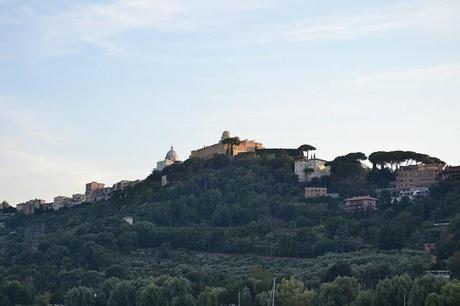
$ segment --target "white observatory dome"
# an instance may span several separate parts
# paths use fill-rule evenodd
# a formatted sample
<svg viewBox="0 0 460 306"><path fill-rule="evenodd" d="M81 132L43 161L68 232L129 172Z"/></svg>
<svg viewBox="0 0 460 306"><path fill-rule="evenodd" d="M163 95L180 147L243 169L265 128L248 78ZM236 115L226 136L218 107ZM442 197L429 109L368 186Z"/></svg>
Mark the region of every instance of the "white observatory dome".
<svg viewBox="0 0 460 306"><path fill-rule="evenodd" d="M229 131L225 131L222 133L221 140L222 142L223 140L231 137L231 133Z"/></svg>

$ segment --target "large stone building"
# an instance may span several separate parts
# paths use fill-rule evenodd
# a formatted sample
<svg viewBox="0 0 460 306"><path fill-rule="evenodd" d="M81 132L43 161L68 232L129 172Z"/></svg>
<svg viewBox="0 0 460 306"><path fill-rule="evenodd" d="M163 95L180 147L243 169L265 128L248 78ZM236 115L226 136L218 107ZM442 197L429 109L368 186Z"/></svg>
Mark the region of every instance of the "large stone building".
<svg viewBox="0 0 460 306"><path fill-rule="evenodd" d="M309 159L306 157L295 161L294 168L294 173L298 176L299 182L309 182L315 178L320 178L324 176L330 176L331 170L329 166L326 166L327 161L319 159L315 157L313 159Z"/></svg>
<svg viewBox="0 0 460 306"><path fill-rule="evenodd" d="M24 203L17 204L16 208L18 213L19 212L22 213L26 215L30 215L34 214L35 211L40 209L40 208L46 204L46 201L41 199L33 199L35 200L31 200Z"/></svg>
<svg viewBox="0 0 460 306"><path fill-rule="evenodd" d="M399 190L407 190L413 188L418 188L423 187L428 188L435 184L439 181L443 166L436 164L423 164L419 165L414 165L401 167L397 172L396 179L396 188Z"/></svg>
<svg viewBox="0 0 460 306"><path fill-rule="evenodd" d="M168 166L175 164L180 162L177 152L174 149L172 145L171 148L167 153L164 160L162 161L157 162L157 170L160 171L161 171Z"/></svg>
<svg viewBox="0 0 460 306"><path fill-rule="evenodd" d="M105 187L105 184L96 182L87 183L84 196L85 202L94 202L106 200L110 199L112 195L115 191L122 190L127 187L132 186L140 182L139 180L133 181L124 180L113 184L113 187ZM78 196L77 194L73 196Z"/></svg>
<svg viewBox="0 0 460 306"><path fill-rule="evenodd" d="M193 158L198 158L209 159L218 154L235 156L241 153L253 152L255 153L257 149L262 149L264 145L253 140L242 140L234 144L225 143L225 140L231 138L230 132L224 131L219 142L210 146L206 146L201 149L195 150L192 151L190 157Z"/></svg>
<svg viewBox="0 0 460 306"><path fill-rule="evenodd" d="M76 206L74 205L79 205L86 201L86 195L84 194L73 194L72 197L60 196L54 197L54 201L51 206L53 210L58 210L62 208L67 207L65 208Z"/></svg>
<svg viewBox="0 0 460 306"><path fill-rule="evenodd" d="M58 197L54 197L54 199L52 207L54 210L58 210L62 208L67 206L67 205L73 201L73 199L69 197L63 196L56 196Z"/></svg>
<svg viewBox="0 0 460 306"><path fill-rule="evenodd" d="M349 212L356 212L370 210L376 210L377 208L377 199L370 196L359 196L357 197L349 198L345 200L345 205L344 209Z"/></svg>
<svg viewBox="0 0 460 306"><path fill-rule="evenodd" d="M100 194L104 188L105 186L105 184L96 182L92 181L94 182L87 183L86 186L85 193L85 197L87 202L92 202L96 201L96 198L101 195Z"/></svg>
<svg viewBox="0 0 460 306"><path fill-rule="evenodd" d="M100 201L109 200L111 197L113 192L113 188L109 187L105 187L107 188L104 188L96 190L95 195L94 201Z"/></svg>

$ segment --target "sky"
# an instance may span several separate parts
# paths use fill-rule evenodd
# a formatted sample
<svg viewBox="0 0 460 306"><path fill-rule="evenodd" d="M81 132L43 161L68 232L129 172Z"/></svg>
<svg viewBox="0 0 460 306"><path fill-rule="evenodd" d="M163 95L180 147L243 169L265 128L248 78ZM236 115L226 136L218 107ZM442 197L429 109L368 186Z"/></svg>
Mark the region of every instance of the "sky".
<svg viewBox="0 0 460 306"><path fill-rule="evenodd" d="M173 145L183 161L189 156L191 150L217 142L223 130L230 130L232 134L262 142L267 147L295 147L307 143L317 147L317 157L328 159L351 152L361 151L367 154L379 150L411 150L437 156L453 166L460 163L460 0L374 1L310 0L86 0L64 1L0 0L0 199L13 205L36 197L51 201L56 196L83 192L85 183L95 180L111 185L121 179L144 179Z"/></svg>

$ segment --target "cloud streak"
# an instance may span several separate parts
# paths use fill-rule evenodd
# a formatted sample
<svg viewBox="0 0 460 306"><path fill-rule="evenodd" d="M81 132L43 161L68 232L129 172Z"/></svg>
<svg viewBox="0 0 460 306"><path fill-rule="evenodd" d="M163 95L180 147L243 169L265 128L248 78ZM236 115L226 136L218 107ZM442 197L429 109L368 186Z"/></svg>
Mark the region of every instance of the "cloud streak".
<svg viewBox="0 0 460 306"><path fill-rule="evenodd" d="M52 44L57 42L70 50L76 46L79 47L86 45L94 46L116 52L118 49L113 42L118 35L137 29L147 29L166 30L184 11L184 7L180 1L174 0L119 0L110 4L82 6L75 9L69 13L59 13L53 17L46 16L42 19L44 31L43 36L45 43L50 43Z"/></svg>
<svg viewBox="0 0 460 306"><path fill-rule="evenodd" d="M445 81L449 80L460 81L460 63L448 63L450 64L437 65L426 67L402 70L396 70L383 72L374 74L369 74L356 78L351 82L357 85L367 85L371 83L384 84L388 82L416 81L425 80L431 80L436 79Z"/></svg>
<svg viewBox="0 0 460 306"><path fill-rule="evenodd" d="M316 21L307 24L290 26L282 32L281 36L291 40L298 41L341 39L349 39L380 35L391 32L398 31L415 31L437 33L460 33L460 27L458 20L460 17L460 3L452 1L446 1L442 3L438 1L431 4L419 5L410 5L400 6L377 10L373 10L347 17L339 16L330 16L328 20Z"/></svg>
<svg viewBox="0 0 460 306"><path fill-rule="evenodd" d="M13 44L20 44L23 49L23 44L32 44L35 50L55 55L77 52L86 47L94 47L115 52L121 47L114 43L119 35L138 29L153 29L161 31L172 29L185 11L185 7L182 0L118 0L103 4L93 4L57 3L47 6L42 3L28 3L21 5L8 1L0 5L0 24L3 28L0 32L0 37L11 39ZM23 31L25 36L20 38L11 38L9 33L18 30ZM11 57L0 53L0 59Z"/></svg>

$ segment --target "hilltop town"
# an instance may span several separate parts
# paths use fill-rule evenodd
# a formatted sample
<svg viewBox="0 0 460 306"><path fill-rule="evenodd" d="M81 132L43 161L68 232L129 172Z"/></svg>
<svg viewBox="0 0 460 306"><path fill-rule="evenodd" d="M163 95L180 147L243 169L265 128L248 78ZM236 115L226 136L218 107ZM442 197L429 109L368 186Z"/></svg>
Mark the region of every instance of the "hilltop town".
<svg viewBox="0 0 460 306"><path fill-rule="evenodd" d="M285 292L291 293L305 305L319 306L328 305L330 295L337 295L347 288L353 292L348 302L333 305L350 305L364 294L372 300L384 300L389 288L406 288L410 305L421 305L415 299L428 300L427 295L436 294L443 300L452 286L460 290L460 231L460 167L448 166L439 158L411 151L377 151L367 156L360 152L353 152L327 160L321 157L321 150L304 143L295 148L271 148L255 140L242 140L225 131L213 144L194 150L183 161L172 147L146 178L135 181L123 181L108 187L98 181L86 184L84 193L67 196L57 196L52 203L35 200L12 207L2 202L0 218L0 270L6 281L0 284L0 305L5 294L17 304L32 304L31 300L45 299L51 304L75 305L71 301L83 296L93 301L91 305L153 305L136 303L137 296L149 296L151 290L165 296L175 287L190 301L176 305L237 305L239 295L245 302L241 305L266 306L274 277L278 278L280 305L293 305ZM9 293L19 291L28 292L29 299L21 299ZM403 305L404 296L382 306ZM419 290L422 285L428 288L423 295ZM214 302L206 304L211 295ZM359 305L376 305L370 302Z"/></svg>
<svg viewBox="0 0 460 306"><path fill-rule="evenodd" d="M319 198L324 197L341 198L339 193L328 193L328 189L324 186L318 186L318 181L331 175L331 162L316 157L316 148L310 145L302 145L298 148L265 148L262 143L249 139L242 140L238 137L233 137L229 131L224 131L220 139L217 143L192 151L189 157L207 160L217 155L222 155L234 157L253 157L257 156L274 157L284 155L290 156L294 161L293 172L297 175L299 184L305 184L304 191L305 198ZM384 169L387 163L394 168L395 177L388 188L377 189L376 194L385 191L391 193L393 201L399 202L404 198L412 199L428 197L430 187L443 180L460 175L460 166L448 166L438 158L430 158L425 155L412 152L394 151L390 152L376 152L370 155L369 159L376 168ZM68 196L55 196L53 202L49 203L41 199L35 199L15 205L17 212L27 215L76 206L110 199L113 194L139 183L143 180L128 181L122 180L107 188L104 183L94 182L87 183L85 187L85 193ZM357 195L350 198L345 198L343 208L349 212L354 212L378 209L377 198L367 195ZM170 166L182 163L177 152L171 147L163 160L157 162L157 167L153 170L162 173L164 169ZM169 185L168 178L165 173L161 179L161 186ZM5 204L0 209L0 211L7 211ZM15 212L11 208L7 212ZM405 165L401 165L404 161Z"/></svg>

